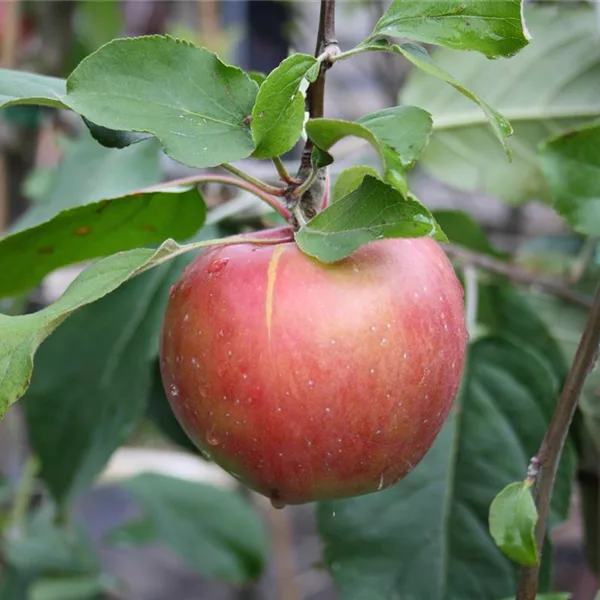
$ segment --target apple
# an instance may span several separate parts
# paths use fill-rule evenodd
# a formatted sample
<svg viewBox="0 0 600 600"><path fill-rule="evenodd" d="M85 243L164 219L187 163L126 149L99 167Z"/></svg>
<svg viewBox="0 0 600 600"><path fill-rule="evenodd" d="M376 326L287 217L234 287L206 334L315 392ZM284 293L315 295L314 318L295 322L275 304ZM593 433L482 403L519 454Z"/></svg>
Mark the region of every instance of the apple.
<svg viewBox="0 0 600 600"><path fill-rule="evenodd" d="M442 248L431 238L378 240L363 246L343 260L329 266L306 255L294 243L246 244L215 247L198 256L171 290L161 336L161 372L168 399L179 422L198 448L249 487L271 499L274 506L362 495L384 489L411 472L430 448L452 408L463 370L467 338L463 306L463 290Z"/></svg>

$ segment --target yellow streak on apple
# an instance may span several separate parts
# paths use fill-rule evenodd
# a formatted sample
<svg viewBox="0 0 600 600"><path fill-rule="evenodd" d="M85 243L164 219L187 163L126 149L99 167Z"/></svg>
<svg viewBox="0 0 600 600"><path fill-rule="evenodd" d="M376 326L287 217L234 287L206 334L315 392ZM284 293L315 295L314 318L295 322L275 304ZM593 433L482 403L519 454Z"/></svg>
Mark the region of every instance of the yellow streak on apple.
<svg viewBox="0 0 600 600"><path fill-rule="evenodd" d="M277 267L281 256L286 249L286 245L278 245L274 250L274 251L268 266L267 277L267 287L265 307L266 311L266 321L269 344L271 340L271 329L273 309L274 290L277 272Z"/></svg>

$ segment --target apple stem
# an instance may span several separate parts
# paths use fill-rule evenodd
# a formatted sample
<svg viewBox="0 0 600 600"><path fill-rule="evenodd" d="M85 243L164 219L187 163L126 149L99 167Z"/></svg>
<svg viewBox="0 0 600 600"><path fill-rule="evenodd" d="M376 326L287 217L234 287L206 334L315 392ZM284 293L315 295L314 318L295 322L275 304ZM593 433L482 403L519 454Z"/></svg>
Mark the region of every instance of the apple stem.
<svg viewBox="0 0 600 600"><path fill-rule="evenodd" d="M529 471L534 474L536 483L535 502L538 513L538 520L535 532L536 543L541 555L546 531L546 523L550 509L550 504L559 462L586 378L596 363L598 356L598 347L600 343L600 282L596 289L592 306L589 312L581 339L550 423L537 454L532 460ZM538 565L521 568L516 600L535 600L538 588L539 572L539 562Z"/></svg>
<svg viewBox="0 0 600 600"><path fill-rule="evenodd" d="M219 166L224 169L232 173L262 191L272 196L283 197L286 192L286 188L274 186L272 186L254 177L248 173L228 163L224 163Z"/></svg>
<svg viewBox="0 0 600 600"><path fill-rule="evenodd" d="M282 181L289 185L297 185L300 183L294 178L290 175L280 157L276 156L271 158L274 165L277 170L279 176Z"/></svg>
<svg viewBox="0 0 600 600"><path fill-rule="evenodd" d="M242 189L251 193L266 203L281 216L288 221L292 218L292 214L282 203L272 196L266 193L251 183L228 175L210 174L203 174L201 175L195 175L175 180L167 181L145 189L145 191L154 190L159 190L163 188L192 184L213 183L221 183Z"/></svg>

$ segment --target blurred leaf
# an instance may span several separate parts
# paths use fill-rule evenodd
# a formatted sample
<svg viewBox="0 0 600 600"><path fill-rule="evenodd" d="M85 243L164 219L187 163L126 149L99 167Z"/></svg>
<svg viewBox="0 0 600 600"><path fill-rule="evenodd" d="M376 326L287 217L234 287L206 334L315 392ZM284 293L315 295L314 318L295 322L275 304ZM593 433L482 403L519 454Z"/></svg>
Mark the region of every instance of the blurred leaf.
<svg viewBox="0 0 600 600"><path fill-rule="evenodd" d="M28 600L99 600L103 597L102 593L107 591L113 588L110 581L106 576L98 575L99 576L75 577L61 577L39 580L33 583L29 592Z"/></svg>
<svg viewBox="0 0 600 600"><path fill-rule="evenodd" d="M145 517L136 521L132 521L111 530L108 535L108 542L116 546L135 548L157 543L158 538L158 534L155 523L152 519Z"/></svg>
<svg viewBox="0 0 600 600"><path fill-rule="evenodd" d="M153 367L153 375L152 386L149 397L149 401L147 413L150 419L168 439L182 447L184 449L196 454L200 453L199 449L195 446L178 422L169 404L163 385L158 360Z"/></svg>
<svg viewBox="0 0 600 600"><path fill-rule="evenodd" d="M380 177L376 170L369 166L361 165L357 165L342 171L338 176L333 189L333 201L339 200L359 187L366 175L369 175L375 178L379 178Z"/></svg>
<svg viewBox="0 0 600 600"><path fill-rule="evenodd" d="M303 84L307 84L306 76L308 71L317 62L314 57L304 54L295 54L285 59L276 69L271 72L260 88L252 113L251 129L254 141L256 147L253 154L254 158L269 158L283 154L291 149L301 137L304 123L305 111L304 95L302 91Z"/></svg>
<svg viewBox="0 0 600 600"><path fill-rule="evenodd" d="M600 121L551 139L542 146L540 154L541 166L556 200L556 208L574 230L584 234L600 236Z"/></svg>
<svg viewBox="0 0 600 600"><path fill-rule="evenodd" d="M26 291L41 282L47 274L58 268L122 251L159 243L168 238L183 240L190 237L202 226L206 215L206 208L202 197L195 187L187 187L142 191L115 199L109 199L63 211L49 221L0 240L0 296L10 296Z"/></svg>
<svg viewBox="0 0 600 600"><path fill-rule="evenodd" d="M175 160L192 167L207 167L248 157L255 149L249 127L244 121L251 113L259 87L241 69L223 64L214 53L185 42L162 36L149 36L132 39L121 39L110 42L88 57L75 69L67 81L68 103L75 110L98 125L112 129L152 133L159 139L166 153Z"/></svg>
<svg viewBox="0 0 600 600"><path fill-rule="evenodd" d="M489 254L493 256L502 256L502 253L493 248L490 244L484 231L474 218L466 212L458 210L443 209L431 212L448 238L450 242L485 254Z"/></svg>
<svg viewBox="0 0 600 600"><path fill-rule="evenodd" d="M536 600L570 600L571 596L569 593L549 593L547 594L540 594L536 595ZM515 596L511 596L504 599L505 600L515 600Z"/></svg>
<svg viewBox="0 0 600 600"><path fill-rule="evenodd" d="M26 72L6 69L0 69L0 108L13 105L26 104L40 105L59 108L69 109L65 103L66 85L65 80Z"/></svg>
<svg viewBox="0 0 600 600"><path fill-rule="evenodd" d="M75 33L89 52L96 50L101 46L122 35L124 23L123 18L122 5L116 0L104 0L100 2L93 0L80 0L77 4L77 15L74 24Z"/></svg>
<svg viewBox="0 0 600 600"><path fill-rule="evenodd" d="M159 165L159 147L157 143L150 143L136 146L122 150L104 149L85 132L78 138L68 144L64 154L49 182L47 190L34 207L27 211L11 228L11 232L27 229L49 220L62 210L109 198L117 198L161 182L161 171Z"/></svg>
<svg viewBox="0 0 600 600"><path fill-rule="evenodd" d="M13 531L4 535L4 557L9 564L18 569L25 572L52 574L70 574L93 573L99 568L98 557L93 547L91 540L82 529L72 524L65 527L58 527L55 523L55 511L50 507L45 505L30 516L24 531L20 532Z"/></svg>
<svg viewBox="0 0 600 600"><path fill-rule="evenodd" d="M325 544L325 556L340 597L344 600L387 600L395 595L436 600L452 598L472 598L492 600L515 592L518 573L517 566L500 552L487 532L489 506L497 492L509 483L524 476L531 456L536 453L551 416L558 393L558 382L547 364L540 356L516 343L496 336L472 343L462 388L456 407L432 448L422 461L404 480L384 491L349 500L320 503L318 510L319 528ZM572 471L559 472L559 483L553 497L554 511L560 506L562 519L566 517ZM549 586L549 575L541 583L542 590Z"/></svg>
<svg viewBox="0 0 600 600"><path fill-rule="evenodd" d="M518 55L508 60L491 61L475 54L446 50L436 51L434 57L440 68L449 70L475 93L482 94L508 118L516 131L510 143L516 156L512 163L507 163L483 117L476 107L454 90L416 70L409 74L401 95L401 102L421 106L433 115L434 135L420 162L431 175L459 189L489 193L515 205L531 200L547 200L550 194L536 154L540 142L587 120L600 117L600 98L597 83L600 79L600 46L597 39L597 20L593 7L584 2L558 3L531 2L526 5L525 14L533 36L532 43Z"/></svg>
<svg viewBox="0 0 600 600"><path fill-rule="evenodd" d="M33 579L33 575L7 565L3 570L0 579L0 600L28 600L27 595L30 584Z"/></svg>
<svg viewBox="0 0 600 600"><path fill-rule="evenodd" d="M508 158L512 158L512 152L506 140L513 132L510 122L500 113L489 104L467 88L457 79L437 64L433 62L426 49L416 44L390 45L390 50L403 56L422 71L449 84L461 94L479 106L490 124L495 135L500 142Z"/></svg>
<svg viewBox="0 0 600 600"><path fill-rule="evenodd" d="M303 252L325 263L331 263L342 259L351 254L362 245L378 239L397 237L413 237L430 236L445 242L445 236L427 209L417 201L404 198L397 190L368 174L356 190L331 205L312 219L295 234L296 241Z"/></svg>
<svg viewBox="0 0 600 600"><path fill-rule="evenodd" d="M496 0L492 3L488 0L452 0L448 1L414 0L394 0L377 24L370 39L382 35L408 38L421 42L440 45L459 50L476 50L490 58L513 56L529 43L529 38L522 15L522 0Z"/></svg>
<svg viewBox="0 0 600 600"><path fill-rule="evenodd" d="M149 518L154 522L160 538L196 571L202 575L238 584L257 579L265 567L268 559L268 536L256 512L234 492L222 490L212 486L154 474L142 474L127 482L126 487Z"/></svg>
<svg viewBox="0 0 600 600"><path fill-rule="evenodd" d="M495 497L490 507L489 518L489 530L497 546L509 557L520 564L532 566L538 564L538 552L535 540L535 528L538 518L537 510L533 498L530 485L522 482L516 482L508 485Z"/></svg>
<svg viewBox="0 0 600 600"><path fill-rule="evenodd" d="M152 359L159 344L159 333L170 287L177 280L189 257L181 257L167 265L161 266L134 279L98 301L77 312L54 333L38 351L36 368L24 404L30 440L41 464L41 475L58 503L71 500L91 484L115 450L126 441L144 415L152 379Z"/></svg>

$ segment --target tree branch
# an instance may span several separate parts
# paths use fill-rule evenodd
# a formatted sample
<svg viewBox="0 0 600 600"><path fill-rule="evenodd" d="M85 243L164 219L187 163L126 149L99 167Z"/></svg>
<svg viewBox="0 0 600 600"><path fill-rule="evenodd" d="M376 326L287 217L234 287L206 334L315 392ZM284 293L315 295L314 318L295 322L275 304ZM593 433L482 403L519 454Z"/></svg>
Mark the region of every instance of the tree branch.
<svg viewBox="0 0 600 600"><path fill-rule="evenodd" d="M535 533L535 539L541 555L542 551L553 488L560 458L579 399L587 376L597 360L600 341L600 284L599 282L578 348L550 423L537 455L532 459L530 467L531 476L536 480L535 500L538 513L538 520ZM538 588L539 570L539 566L521 568L516 600L535 600Z"/></svg>
<svg viewBox="0 0 600 600"><path fill-rule="evenodd" d="M542 276L522 268L486 255L478 253L462 247L449 245L444 245L444 250L449 257L465 265L471 265L506 277L514 283L521 285L535 287L550 293L559 298L587 309L591 308L592 300L587 295L581 294L569 288L566 282L559 279Z"/></svg>

